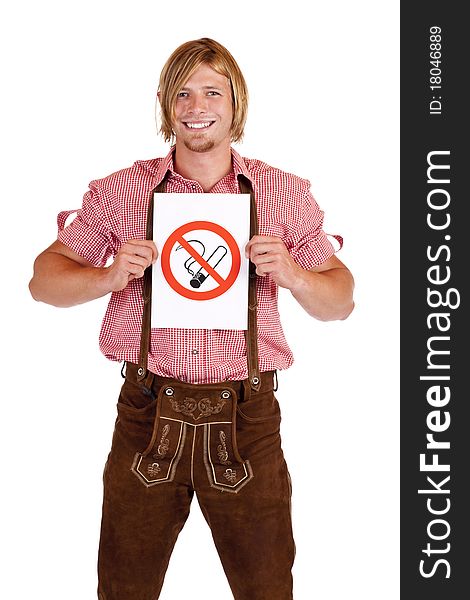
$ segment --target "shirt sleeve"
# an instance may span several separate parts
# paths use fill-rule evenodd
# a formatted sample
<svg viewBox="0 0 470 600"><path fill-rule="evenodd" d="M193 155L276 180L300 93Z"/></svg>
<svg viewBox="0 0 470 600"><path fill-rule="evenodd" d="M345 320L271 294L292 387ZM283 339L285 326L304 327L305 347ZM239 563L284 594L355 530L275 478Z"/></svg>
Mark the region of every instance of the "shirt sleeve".
<svg viewBox="0 0 470 600"><path fill-rule="evenodd" d="M334 254L335 250L326 233L323 229L324 213L318 205L310 191L309 190L297 210L297 214L292 227L289 232L289 238L287 241L287 246L291 255L297 264L307 270L322 264Z"/></svg>
<svg viewBox="0 0 470 600"><path fill-rule="evenodd" d="M115 238L105 217L105 213L100 195L98 183L93 181L89 186L89 190L84 194L82 207L76 211L69 211L62 212L58 216L58 223L59 227L58 240L97 267L105 266L108 258L116 252ZM76 212L76 216L70 224L64 227L65 218L72 212Z"/></svg>

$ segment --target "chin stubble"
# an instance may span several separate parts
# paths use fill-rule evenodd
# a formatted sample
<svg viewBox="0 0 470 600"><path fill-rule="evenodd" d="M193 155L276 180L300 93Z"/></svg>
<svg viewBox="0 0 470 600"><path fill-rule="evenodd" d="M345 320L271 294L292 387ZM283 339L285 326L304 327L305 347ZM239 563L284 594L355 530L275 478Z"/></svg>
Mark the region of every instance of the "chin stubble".
<svg viewBox="0 0 470 600"><path fill-rule="evenodd" d="M214 142L211 140L202 141L198 144L197 142L189 140L184 140L184 144L186 147L188 149L195 152L206 152L210 150L214 147Z"/></svg>

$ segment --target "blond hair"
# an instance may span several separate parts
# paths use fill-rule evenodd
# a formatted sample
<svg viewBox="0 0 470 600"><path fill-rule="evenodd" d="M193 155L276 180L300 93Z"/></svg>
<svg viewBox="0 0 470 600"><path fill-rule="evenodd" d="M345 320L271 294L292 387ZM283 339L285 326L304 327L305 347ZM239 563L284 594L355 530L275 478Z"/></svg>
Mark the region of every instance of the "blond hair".
<svg viewBox="0 0 470 600"><path fill-rule="evenodd" d="M210 38L202 38L197 40L189 41L179 46L171 55L162 69L159 82L159 94L161 109L161 121L160 132L167 143L175 137L172 126L174 120L177 95L194 72L203 64L207 64L218 73L229 79L232 95L233 117L231 131L231 142L238 142L242 139L247 115L248 97L248 92L245 80L239 67L234 58L224 46Z"/></svg>

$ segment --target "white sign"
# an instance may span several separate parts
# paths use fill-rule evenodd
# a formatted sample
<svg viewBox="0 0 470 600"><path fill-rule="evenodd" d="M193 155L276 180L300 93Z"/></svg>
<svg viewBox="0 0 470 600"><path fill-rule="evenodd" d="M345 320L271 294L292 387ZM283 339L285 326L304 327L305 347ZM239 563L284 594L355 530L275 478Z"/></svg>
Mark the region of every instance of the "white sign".
<svg viewBox="0 0 470 600"><path fill-rule="evenodd" d="M152 328L168 327L198 329L247 329L248 283L248 261L244 254L244 249L249 240L250 210L250 194L203 194L155 193L154 198L154 239L159 255L153 269L152 302Z"/></svg>

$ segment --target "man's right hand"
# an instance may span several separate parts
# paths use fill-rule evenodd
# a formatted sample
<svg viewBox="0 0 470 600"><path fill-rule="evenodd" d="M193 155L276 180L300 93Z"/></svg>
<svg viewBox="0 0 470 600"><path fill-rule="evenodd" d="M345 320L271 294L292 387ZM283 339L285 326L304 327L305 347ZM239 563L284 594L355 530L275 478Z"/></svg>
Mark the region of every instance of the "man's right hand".
<svg viewBox="0 0 470 600"><path fill-rule="evenodd" d="M140 278L144 275L145 269L155 262L158 256L158 251L153 241L145 240L129 240L119 250L112 264L106 268L107 273L105 277L108 283L109 291L113 292L123 290L132 280Z"/></svg>
<svg viewBox="0 0 470 600"><path fill-rule="evenodd" d="M130 281L142 277L146 268L156 261L158 254L157 249L153 241L143 240L129 240L120 248L112 264L108 267L98 268L59 241L56 241L36 258L34 265L34 273L29 285L30 291L35 300L60 307L68 307L87 302L125 288Z"/></svg>

